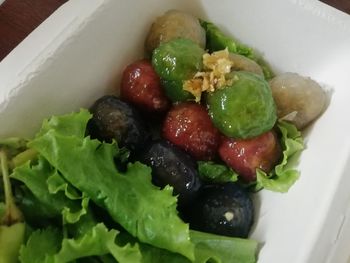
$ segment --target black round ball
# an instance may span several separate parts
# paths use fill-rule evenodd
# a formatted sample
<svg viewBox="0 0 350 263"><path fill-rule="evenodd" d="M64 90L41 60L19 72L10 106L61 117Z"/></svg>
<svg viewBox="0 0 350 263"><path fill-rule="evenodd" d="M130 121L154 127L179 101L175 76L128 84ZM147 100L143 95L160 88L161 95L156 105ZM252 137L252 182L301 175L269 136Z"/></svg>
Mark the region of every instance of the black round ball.
<svg viewBox="0 0 350 263"><path fill-rule="evenodd" d="M122 101L114 96L108 95L102 97L95 102L90 109L90 111L93 115L88 123L87 130L91 137L104 141L111 142L114 138L120 147L125 147L132 151L134 151L143 146L150 136L147 128L142 118L135 108L129 104Z"/></svg>
<svg viewBox="0 0 350 263"><path fill-rule="evenodd" d="M193 204L193 208L189 217L190 225L192 229L215 234L236 237L246 238L248 235L252 226L254 217L253 204L247 192L241 187L238 184L229 182L229 183L209 185L203 187L200 192L196 202Z"/></svg>
<svg viewBox="0 0 350 263"><path fill-rule="evenodd" d="M183 150L165 140L156 140L149 144L138 157L141 162L148 165L152 168L152 180L155 185L162 187L169 185L174 188L174 194L178 196L178 202L180 209L189 205L195 198L201 185L201 182L198 175L196 161Z"/></svg>

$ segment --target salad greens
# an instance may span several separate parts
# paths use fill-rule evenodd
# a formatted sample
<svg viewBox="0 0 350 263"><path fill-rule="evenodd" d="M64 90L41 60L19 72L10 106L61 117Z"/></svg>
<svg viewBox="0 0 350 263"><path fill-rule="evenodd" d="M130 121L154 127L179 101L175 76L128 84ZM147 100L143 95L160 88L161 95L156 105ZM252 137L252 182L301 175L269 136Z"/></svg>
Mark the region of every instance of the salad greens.
<svg viewBox="0 0 350 263"><path fill-rule="evenodd" d="M281 162L277 165L276 165L274 170L268 174L261 170L257 168L257 181L256 188L259 189L264 188L272 191L281 192L287 192L289 189L299 177L299 172L295 170L292 166L293 162L292 158L298 155L304 148L303 139L300 132L294 125L284 121L279 121L277 126L281 132L282 137L281 141L283 149L283 157Z"/></svg>
<svg viewBox="0 0 350 263"><path fill-rule="evenodd" d="M238 175L237 173L227 166L226 165L218 164L212 161L199 161L198 164L198 170L200 178L205 181L212 182L222 183L227 182L233 182L237 181Z"/></svg>
<svg viewBox="0 0 350 263"><path fill-rule="evenodd" d="M74 223L78 221L81 215L85 214L88 202L88 198L79 196L79 194L69 185L63 179L59 174L57 170L53 169L47 161L40 156L38 164L31 166L28 162L22 166L15 169L12 175L12 178L22 181L31 192L33 194L38 205L42 207L41 211L45 211L46 212L39 217L54 218L63 214L63 222ZM61 187L61 191L57 190ZM61 180L61 184L59 184Z"/></svg>
<svg viewBox="0 0 350 263"><path fill-rule="evenodd" d="M24 239L25 231L25 225L23 221L23 217L22 213L18 208L15 203L14 196L13 196L11 183L9 177L9 172L7 158L7 154L4 150L0 150L0 159L1 173L3 181L4 192L5 198L5 202L1 212L0 223L0 262L8 263L17 262L16 257L18 254L19 249Z"/></svg>
<svg viewBox="0 0 350 263"><path fill-rule="evenodd" d="M167 186L161 189L152 183L151 168L139 162L130 162L127 148L120 148L116 142L101 142L86 135L86 127L92 116L87 109L81 111L44 120L40 130L33 139L11 138L0 140L0 171L3 182L0 186L0 263L73 263L77 262L106 263L118 262L123 263L252 263L256 262L258 243L254 240L221 236L192 230L177 214L177 196L173 196L173 187ZM217 127L229 137L242 138L254 137L273 128L276 122L275 105L267 81L275 75L263 58L252 49L224 33L213 23L201 20L198 26L206 35L206 47L209 52L223 50L242 55L258 63L263 71L265 77L245 72L230 73L234 80L226 89L219 89L207 97L211 116ZM176 38L162 44L153 51L152 65L160 78L166 94L174 102L194 100L193 94L184 89L184 82L202 71L204 50L190 39ZM250 187L254 190L265 189L278 192L287 192L299 176L299 172L292 168L294 158L304 149L302 136L295 126L286 122L278 121L276 127L280 132L283 155L279 164L269 173L256 169L257 179ZM209 161L198 161L198 174L203 181L213 183L235 182L239 180L238 174L228 166ZM247 100L237 96L237 91L251 98ZM251 99L252 89L256 89L255 98ZM235 119L230 120L236 109ZM237 104L231 105L238 97ZM245 131L241 126L248 127ZM247 113L242 115L242 109Z"/></svg>
<svg viewBox="0 0 350 263"><path fill-rule="evenodd" d="M130 164L125 174L118 172L115 166L114 157L119 154L115 144L102 143L97 140L92 140L79 134L75 136L66 136L65 131L44 128L35 139L28 144L36 150L49 161L51 165L58 169L64 178L91 198L97 204L106 209L112 218L121 225L130 233L141 241L159 247L182 254L193 260L193 246L190 241L188 231L188 226L179 219L176 212L176 198L172 196L172 189L168 187L161 191L151 183L151 169L139 163ZM79 115L75 115L77 123L86 123L91 115L86 111L81 111ZM80 165L76 165L81 159L84 155L84 162ZM140 182L135 185L135 181Z"/></svg>
<svg viewBox="0 0 350 263"><path fill-rule="evenodd" d="M25 241L21 240L16 248L18 253L19 246L23 242L18 259L15 253L11 255L12 260L7 262L40 263L89 262L144 262L196 262L200 263L211 262L223 263L228 262L256 262L257 242L253 240L225 237L189 230L188 226L178 216L176 208L177 197L173 196L171 187L160 189L151 183L150 168L138 162L128 163L126 171L119 171L115 164L114 159L125 159L125 150L118 147L116 143L102 143L84 136L86 125L91 116L87 110L83 109L79 112L55 117L44 121L41 129L34 139L29 141L23 152L31 150L33 154L27 155L28 160L14 168L10 177L19 193L18 198L27 224L33 230ZM10 238L15 237L13 233L0 231L0 244L3 239L8 247ZM17 152L10 162L21 153Z"/></svg>
<svg viewBox="0 0 350 263"><path fill-rule="evenodd" d="M264 188L265 189L276 192L287 192L299 177L300 173L294 167L294 161L304 148L303 138L300 131L292 124L285 121L278 121L277 127L281 134L281 143L283 152L283 156L281 160L269 174L260 169L256 169L257 178L256 182L250 184L247 186L255 191L258 191ZM225 165L215 163L211 161L203 162L205 161L198 161L198 168L199 176L205 181L222 183L225 182L234 182L238 180L238 174L230 168Z"/></svg>
<svg viewBox="0 0 350 263"><path fill-rule="evenodd" d="M227 262L240 263L240 262L247 263L251 263L256 262L256 256L252 252L257 250L257 243L247 239L231 238L190 230L191 241L195 244L195 263L223 263ZM170 263L188 263L192 262L180 255L169 252L165 250L161 250L156 248L142 245L141 248L142 254L144 258L144 263L161 263L165 262Z"/></svg>
<svg viewBox="0 0 350 263"><path fill-rule="evenodd" d="M75 239L73 238L64 238L59 230L54 228L47 228L43 230L38 230L32 233L26 245L21 248L20 255L21 262L26 263L38 263L42 262L49 263L57 263L74 262L75 259L91 256L95 256L111 254L114 259L118 262L126 262L130 263L135 262L140 262L141 256L137 246L132 246L128 244L124 246L116 244L115 239L119 232L115 229L109 230L107 228L103 223L100 223L90 229L83 235Z"/></svg>
<svg viewBox="0 0 350 263"><path fill-rule="evenodd" d="M207 21L201 20L200 22L202 27L206 30L206 45L210 52L221 50L227 48L229 52L236 53L247 57L253 60L259 64L263 71L266 80L271 80L274 76L274 74L270 68L267 63L261 56L257 55L255 51L251 48L241 43L237 40L230 36L228 36L223 32L214 24Z"/></svg>

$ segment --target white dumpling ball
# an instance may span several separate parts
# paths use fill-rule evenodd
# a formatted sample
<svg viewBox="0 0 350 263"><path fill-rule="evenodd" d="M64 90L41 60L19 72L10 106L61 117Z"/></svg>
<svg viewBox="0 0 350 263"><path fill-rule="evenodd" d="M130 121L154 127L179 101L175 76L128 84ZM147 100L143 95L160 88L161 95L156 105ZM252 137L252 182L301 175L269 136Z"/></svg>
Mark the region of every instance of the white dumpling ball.
<svg viewBox="0 0 350 263"><path fill-rule="evenodd" d="M327 101L327 97L326 93L317 82L308 77L304 77L294 73L285 73L275 77L270 81L270 85L277 109L278 118L292 122L300 130L304 128L314 120L322 113L326 106Z"/></svg>
<svg viewBox="0 0 350 263"><path fill-rule="evenodd" d="M155 22L152 25L148 34L146 38L145 47L146 51L150 53L162 43L169 41L176 38L186 38L191 40L199 45L200 47L205 48L206 41L206 37L205 30L201 26L198 18L190 14L181 11L175 10L169 10L161 16L157 18Z"/></svg>

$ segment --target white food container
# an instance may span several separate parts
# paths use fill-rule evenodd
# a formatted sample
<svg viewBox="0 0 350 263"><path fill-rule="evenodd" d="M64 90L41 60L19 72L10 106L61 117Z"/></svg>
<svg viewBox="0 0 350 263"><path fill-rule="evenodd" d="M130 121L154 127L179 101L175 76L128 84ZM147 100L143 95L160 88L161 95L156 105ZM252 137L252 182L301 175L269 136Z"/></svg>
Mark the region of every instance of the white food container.
<svg viewBox="0 0 350 263"><path fill-rule="evenodd" d="M338 263L347 262L350 252L350 129L349 113L350 109L350 17L320 2L311 0L223 0L219 1L205 0L166 0L129 1L117 0L71 0L60 8L31 34L0 63L0 137L13 136L32 136L39 127L43 118L56 114L67 113L89 105L101 95L111 91L112 86L117 86L123 68L129 63L143 56L143 45L146 33L155 17L170 9L179 9L209 20L217 24L226 32L232 34L245 43L259 50L277 72L291 71L310 76L332 91L331 103L321 118L306 133L306 149L302 154L298 167L301 172L301 177L286 195L262 190L257 197L258 206L257 221L251 237L262 243L258 263Z"/></svg>

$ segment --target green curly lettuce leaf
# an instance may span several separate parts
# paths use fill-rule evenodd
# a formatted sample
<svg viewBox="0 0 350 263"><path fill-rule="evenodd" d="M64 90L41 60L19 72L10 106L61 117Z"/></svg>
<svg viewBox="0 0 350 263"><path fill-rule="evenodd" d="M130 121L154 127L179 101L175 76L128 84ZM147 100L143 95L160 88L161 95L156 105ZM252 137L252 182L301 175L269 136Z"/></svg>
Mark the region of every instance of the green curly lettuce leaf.
<svg viewBox="0 0 350 263"><path fill-rule="evenodd" d="M20 261L23 263L58 263L73 262L77 259L92 256L101 256L109 254L118 262L129 263L140 262L141 258L141 255L137 246L132 246L128 244L124 246L119 246L115 241L119 232L116 230L108 230L104 224L100 223L92 228L79 238L63 238L61 231L54 228L48 228L33 232L28 241L20 250Z"/></svg>
<svg viewBox="0 0 350 263"><path fill-rule="evenodd" d="M301 134L293 124L283 121L279 121L277 125L282 135L281 140L283 151L283 156L282 160L275 168L271 173L267 174L263 171L257 168L257 182L256 189L263 188L273 191L278 192L287 192L299 177L299 172L293 167L294 163L294 159L298 156L304 148L303 138Z"/></svg>
<svg viewBox="0 0 350 263"><path fill-rule="evenodd" d="M88 203L89 202L88 198L80 195L77 191L67 184L67 182L59 175L58 171L54 168L43 158L39 158L38 164L32 166L29 162L15 169L11 177L24 183L31 192L35 198L34 201L45 211L43 216L53 218L63 215L63 221L69 223L74 223L78 221L80 217L86 214Z"/></svg>
<svg viewBox="0 0 350 263"><path fill-rule="evenodd" d="M51 118L44 120L41 128L39 132L35 137L40 137L49 131L54 129L58 133L64 136L75 136L81 138L85 137L86 128L88 120L91 119L92 115L89 111L85 109L81 109L78 113L75 112L68 114L56 116L52 116Z"/></svg>
<svg viewBox="0 0 350 263"><path fill-rule="evenodd" d="M255 58L255 55L253 49L241 43L237 40L232 37L228 36L223 32L213 23L207 21L201 20L200 22L206 33L206 48L211 52L222 50L228 48L229 52L235 53L251 58Z"/></svg>
<svg viewBox="0 0 350 263"><path fill-rule="evenodd" d="M189 230L187 225L178 218L176 208L176 197L172 197L172 190L169 186L161 190L151 184L150 168L139 163L129 164L126 171L122 173L117 170L114 164L114 157L125 159L125 153L114 144L101 143L84 136L85 133L79 130L84 128L90 116L84 110L78 113L54 118L54 122L46 121L43 128L29 145L39 153L38 161L33 164L27 163L15 169L13 177L25 184L28 196L33 195L32 202L38 202L56 216L62 216L63 211L71 211L72 218L68 224L34 231L20 251L20 260L24 263L104 262L141 263L175 262L180 263L225 263L231 262L250 263L256 260L256 241L219 236ZM107 229L104 224L99 223L92 214L92 207L83 201L90 199L104 209L125 229ZM234 179L234 175L219 165L207 164L206 171L211 171L219 177L226 173L222 178ZM85 213L75 217L73 211L82 212L85 208ZM69 132L70 125L73 132Z"/></svg>
<svg viewBox="0 0 350 263"><path fill-rule="evenodd" d="M255 51L251 48L241 43L233 37L227 35L219 29L216 25L212 23L207 21L201 20L200 22L202 27L206 30L206 48L211 52L222 50L227 48L229 52L236 53L242 55L251 59L258 63L262 69L266 80L268 80L274 77L274 74L265 60L261 56L257 55Z"/></svg>
<svg viewBox="0 0 350 263"><path fill-rule="evenodd" d="M210 182L222 183L229 182L233 182L237 181L238 174L230 168L225 165L215 163L211 161L199 161L198 164L198 170L200 178L205 181Z"/></svg>
<svg viewBox="0 0 350 263"><path fill-rule="evenodd" d="M254 240L228 237L195 231L191 230L190 237L191 235L191 239L195 245L196 249L195 248L196 263L207 263L205 262L224 263L229 262L236 263L255 263L257 259L256 256L258 247L258 243Z"/></svg>
<svg viewBox="0 0 350 263"><path fill-rule="evenodd" d="M140 163L129 164L126 173L121 173L115 168L114 159L120 152L116 144L102 143L96 140L92 140L88 137L84 138L85 132L79 132L78 128L73 136L60 127L65 126L66 119L56 119L53 126L49 120L33 141L29 142L28 146L36 150L56 168L65 179L101 207L107 210L111 217L131 234L143 242L181 254L191 259L195 258L193 253L194 247L190 240L188 227L177 215L176 206L177 198L172 196L172 187L165 187L162 191L151 183L151 169ZM67 123L85 129L88 118L71 117L77 120ZM77 114L85 115L84 110ZM79 125L75 124L77 121L83 122Z"/></svg>
<svg viewBox="0 0 350 263"><path fill-rule="evenodd" d="M194 263L255 263L257 259L256 255L258 247L258 243L253 240L222 236L190 230L191 239L195 245L195 258ZM143 257L143 263L161 263L165 262L170 263L189 263L192 262L180 255L172 253L168 251L145 245L140 245Z"/></svg>
<svg viewBox="0 0 350 263"><path fill-rule="evenodd" d="M60 247L60 243L62 239L62 232L55 228L45 228L47 229L38 230L34 231L30 236L26 244L21 246L19 258L21 263L41 263L45 262L47 257L54 254L58 252Z"/></svg>

